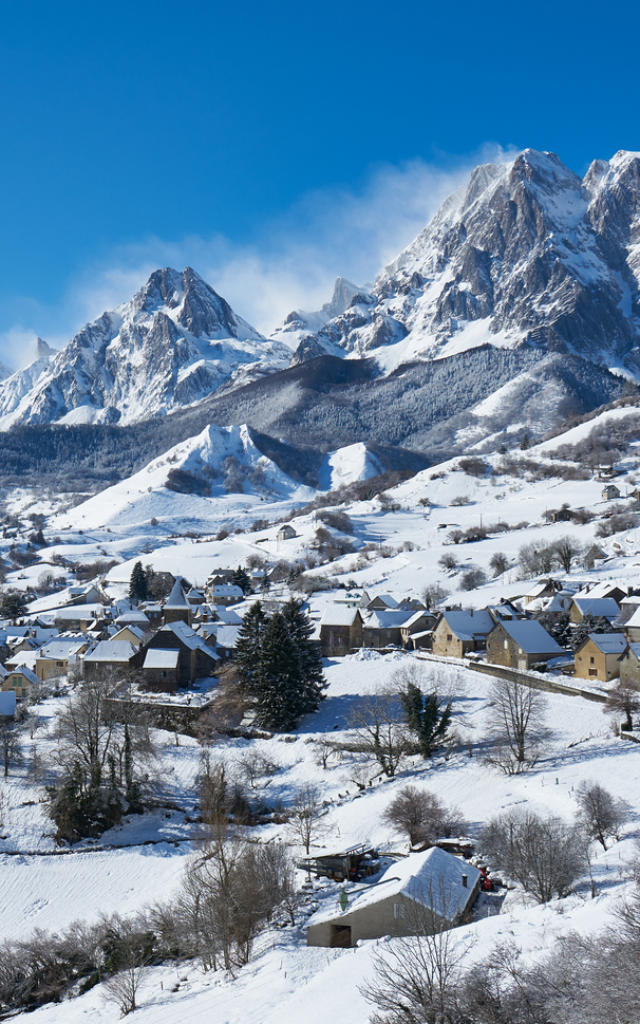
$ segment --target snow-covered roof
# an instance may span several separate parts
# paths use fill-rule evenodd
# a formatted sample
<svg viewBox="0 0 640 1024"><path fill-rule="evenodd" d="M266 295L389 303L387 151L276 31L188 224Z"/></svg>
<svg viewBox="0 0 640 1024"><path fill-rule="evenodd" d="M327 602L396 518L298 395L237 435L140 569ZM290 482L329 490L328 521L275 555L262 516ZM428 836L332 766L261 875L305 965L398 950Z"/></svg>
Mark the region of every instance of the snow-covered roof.
<svg viewBox="0 0 640 1024"><path fill-rule="evenodd" d="M128 663L136 651L132 644L127 641L120 641L111 639L99 642L91 653L86 655L84 660L85 664L90 663L116 662L123 663Z"/></svg>
<svg viewBox="0 0 640 1024"><path fill-rule="evenodd" d="M523 651L528 654L560 654L564 653L562 648L557 642L544 628L537 620L501 620L499 624Z"/></svg>
<svg viewBox="0 0 640 1024"><path fill-rule="evenodd" d="M619 614L620 609L616 601L612 598L574 597L574 603L583 616L588 615L613 619Z"/></svg>
<svg viewBox="0 0 640 1024"><path fill-rule="evenodd" d="M463 912L480 877L478 869L464 860L437 847L432 847L426 851L410 855L391 864L377 883L358 895L342 916L347 916L388 898L400 894L432 910L440 916L452 921ZM321 914L314 921L329 917L334 918L333 914ZM463 885L463 875L467 880L467 885Z"/></svg>
<svg viewBox="0 0 640 1024"><path fill-rule="evenodd" d="M628 585L615 581L608 580L604 581L600 581L578 592L575 596L577 598L605 598L610 596L612 590L617 589L622 591L626 594L628 591Z"/></svg>
<svg viewBox="0 0 640 1024"><path fill-rule="evenodd" d="M627 641L624 635L620 633L606 633L604 634L590 633L588 637L602 653L619 655L623 654L627 647Z"/></svg>
<svg viewBox="0 0 640 1024"><path fill-rule="evenodd" d="M233 609L221 606L216 608L217 621L226 625L240 625L243 619Z"/></svg>
<svg viewBox="0 0 640 1024"><path fill-rule="evenodd" d="M544 579L539 581L528 590L525 594L526 597L532 599L538 597L543 596L545 591L551 586L556 586L554 581L550 579Z"/></svg>
<svg viewBox="0 0 640 1024"><path fill-rule="evenodd" d="M137 625L146 626L150 625L148 616L142 610L132 610L123 613L116 618L116 625L122 626L129 625Z"/></svg>
<svg viewBox="0 0 640 1024"><path fill-rule="evenodd" d="M170 632L175 636L186 646L191 650L199 649L203 651L213 659L217 659L217 655L206 643L203 638L184 622L179 621L164 624L158 632L163 633Z"/></svg>
<svg viewBox="0 0 640 1024"><path fill-rule="evenodd" d="M410 618L414 618L413 614L405 610L375 610L366 613L365 625L369 628L390 629L395 628L399 628L407 623Z"/></svg>
<svg viewBox="0 0 640 1024"><path fill-rule="evenodd" d="M403 628L409 628L418 622L424 617L435 619L434 615L425 609L422 609L411 614L411 615L403 624Z"/></svg>
<svg viewBox="0 0 640 1024"><path fill-rule="evenodd" d="M14 690L9 690L7 691L0 691L0 716L9 717L13 716L15 714L16 706L16 695Z"/></svg>
<svg viewBox="0 0 640 1024"><path fill-rule="evenodd" d="M358 608L346 605L341 605L331 604L325 608L321 620L321 625L336 626L351 626L355 621L359 613Z"/></svg>
<svg viewBox="0 0 640 1024"><path fill-rule="evenodd" d="M128 624L126 624L112 634L111 640L116 640L120 638L125 631L131 634L140 642L144 639L145 633L139 626Z"/></svg>
<svg viewBox="0 0 640 1024"><path fill-rule="evenodd" d="M443 619L456 637L462 640L471 640L478 635L488 635L494 627L495 623L488 611L484 609L475 611L459 610L443 611Z"/></svg>
<svg viewBox="0 0 640 1024"><path fill-rule="evenodd" d="M393 595L386 593L375 595L371 599L370 604L376 601L385 603L386 607L390 609L397 608L399 603L397 599Z"/></svg>
<svg viewBox="0 0 640 1024"><path fill-rule="evenodd" d="M217 628L217 624L213 624L217 645L230 650L236 647L238 637L240 629L240 625L224 625Z"/></svg>
<svg viewBox="0 0 640 1024"><path fill-rule="evenodd" d="M38 684L39 680L35 673L28 667L25 665L21 664L11 669L11 672L7 672L3 670L5 677L11 674L19 674L21 675L32 684Z"/></svg>
<svg viewBox="0 0 640 1024"><path fill-rule="evenodd" d="M181 578L177 578L165 603L164 607L170 609L189 609L189 605L183 588Z"/></svg>
<svg viewBox="0 0 640 1024"><path fill-rule="evenodd" d="M156 648L151 648L147 650L143 666L144 669L176 669L180 653L179 650Z"/></svg>
<svg viewBox="0 0 640 1024"><path fill-rule="evenodd" d="M628 649L627 653L631 652L640 661L640 642L632 642L628 644Z"/></svg>
<svg viewBox="0 0 640 1024"><path fill-rule="evenodd" d="M89 620L101 617L105 612L104 606L100 604L86 604L82 605L72 605L59 608L55 612L55 620L58 621L70 620L68 621L85 620Z"/></svg>
<svg viewBox="0 0 640 1024"><path fill-rule="evenodd" d="M232 584L215 584L210 591L213 597L229 597L236 598L240 601L243 597L243 591L239 586Z"/></svg>
<svg viewBox="0 0 640 1024"><path fill-rule="evenodd" d="M86 646L86 640L70 639L57 639L49 642L37 652L37 658L55 660L66 660L74 657L82 651Z"/></svg>

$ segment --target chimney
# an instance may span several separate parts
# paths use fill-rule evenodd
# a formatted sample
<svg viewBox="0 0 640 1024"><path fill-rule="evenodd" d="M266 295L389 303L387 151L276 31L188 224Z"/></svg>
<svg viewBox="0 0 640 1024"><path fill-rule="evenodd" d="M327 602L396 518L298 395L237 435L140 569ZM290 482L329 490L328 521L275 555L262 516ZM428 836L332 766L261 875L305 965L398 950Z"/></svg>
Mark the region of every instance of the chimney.
<svg viewBox="0 0 640 1024"><path fill-rule="evenodd" d="M468 881L468 877L467 874L463 874L461 880L462 880L462 884L464 888L467 888Z"/></svg>

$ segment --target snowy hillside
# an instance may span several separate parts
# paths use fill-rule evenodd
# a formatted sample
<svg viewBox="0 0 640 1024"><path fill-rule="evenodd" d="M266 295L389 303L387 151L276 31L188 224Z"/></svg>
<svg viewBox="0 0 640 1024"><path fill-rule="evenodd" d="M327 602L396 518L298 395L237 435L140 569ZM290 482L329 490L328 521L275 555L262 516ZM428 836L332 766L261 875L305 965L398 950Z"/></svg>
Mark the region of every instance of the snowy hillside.
<svg viewBox="0 0 640 1024"><path fill-rule="evenodd" d="M285 366L291 356L287 346L267 341L242 319L189 267L181 273L171 269L157 270L131 301L86 326L56 355L46 357L0 383L0 428L5 429L16 423L128 423L188 405L235 379L243 382Z"/></svg>

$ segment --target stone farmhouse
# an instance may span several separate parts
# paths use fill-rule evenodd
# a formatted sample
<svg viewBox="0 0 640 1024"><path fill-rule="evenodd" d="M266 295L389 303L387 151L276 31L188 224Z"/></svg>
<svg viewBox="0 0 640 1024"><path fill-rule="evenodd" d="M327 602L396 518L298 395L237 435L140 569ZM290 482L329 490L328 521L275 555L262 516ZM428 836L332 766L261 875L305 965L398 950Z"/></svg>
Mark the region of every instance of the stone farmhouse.
<svg viewBox="0 0 640 1024"><path fill-rule="evenodd" d="M461 658L468 653L485 649L487 637L495 625L493 618L487 610L468 611L458 610L448 610L443 613L433 632L433 653L443 656Z"/></svg>
<svg viewBox="0 0 640 1024"><path fill-rule="evenodd" d="M522 670L527 670L534 664L562 656L566 653L537 620L519 620L504 620L497 623L487 637L486 659L489 663Z"/></svg>
<svg viewBox="0 0 640 1024"><path fill-rule="evenodd" d="M575 656L575 675L580 678L591 679L597 679L603 682L607 682L619 676L621 660L627 649L628 643L623 633L591 633L577 650Z"/></svg>

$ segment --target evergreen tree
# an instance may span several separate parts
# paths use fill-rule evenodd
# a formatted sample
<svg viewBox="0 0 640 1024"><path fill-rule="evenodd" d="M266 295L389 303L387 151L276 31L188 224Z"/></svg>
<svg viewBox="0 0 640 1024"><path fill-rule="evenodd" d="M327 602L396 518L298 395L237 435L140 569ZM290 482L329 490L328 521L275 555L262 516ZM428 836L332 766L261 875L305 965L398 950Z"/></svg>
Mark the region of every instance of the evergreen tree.
<svg viewBox="0 0 640 1024"><path fill-rule="evenodd" d="M298 659L298 669L301 682L303 714L317 710L327 685L323 673L321 653L319 647L311 638L315 630L308 616L303 610L303 602L292 597L283 607L282 614L295 645Z"/></svg>
<svg viewBox="0 0 640 1024"><path fill-rule="evenodd" d="M444 739L450 724L452 712L452 703L451 699L447 702L441 700L435 691L429 694L423 694L419 687L413 683L408 683L406 691L400 691L400 699L407 718L407 723L410 730L416 734L422 755L426 758L430 756L436 745Z"/></svg>
<svg viewBox="0 0 640 1024"><path fill-rule="evenodd" d="M290 632L288 624L281 612L277 612L268 620L262 643L262 676L256 696L256 722L265 727L277 730L287 730L294 727L304 708L303 682L300 671L300 661L295 642Z"/></svg>
<svg viewBox="0 0 640 1024"><path fill-rule="evenodd" d="M129 587L129 598L133 601L142 601L147 600L148 596L147 576L140 561L137 561L134 566L131 573Z"/></svg>
<svg viewBox="0 0 640 1024"><path fill-rule="evenodd" d="M251 582L248 574L242 566L238 566L231 578L231 583L239 587L245 595L251 592Z"/></svg>
<svg viewBox="0 0 640 1024"><path fill-rule="evenodd" d="M236 663L238 670L241 687L245 694L255 696L260 688L262 676L262 647L263 637L267 622L267 618L260 602L254 602L244 617L239 632L236 647Z"/></svg>

